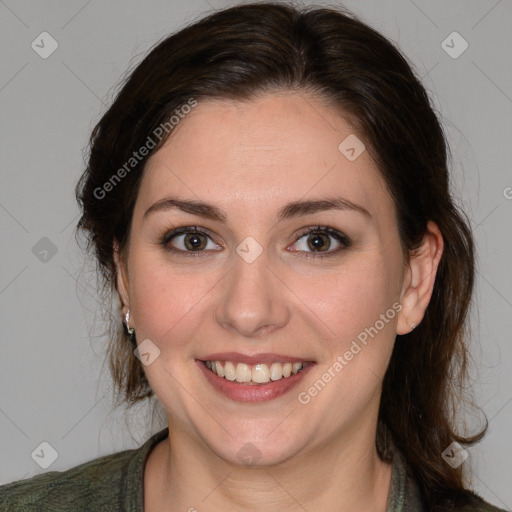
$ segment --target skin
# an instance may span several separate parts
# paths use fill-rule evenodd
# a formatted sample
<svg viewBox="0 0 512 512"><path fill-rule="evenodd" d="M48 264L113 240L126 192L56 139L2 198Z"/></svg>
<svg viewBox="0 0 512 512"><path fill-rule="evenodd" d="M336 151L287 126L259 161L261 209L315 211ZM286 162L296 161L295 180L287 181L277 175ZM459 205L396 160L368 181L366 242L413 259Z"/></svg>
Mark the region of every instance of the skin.
<svg viewBox="0 0 512 512"><path fill-rule="evenodd" d="M126 312L130 308L130 326L136 329L138 343L149 338L162 352L145 370L151 385L168 416L170 434L151 452L145 471L145 510L252 511L331 510L342 511L365 510L386 511L392 467L379 459L374 444L382 381L397 334L405 334L420 322L430 299L443 244L438 228L430 222L422 246L407 260L400 243L395 208L384 181L367 151L351 162L337 148L353 130L343 117L316 97L300 92L269 93L249 102L210 100L199 103L175 129L170 139L148 161L135 207L126 259L116 251L119 292ZM292 391L275 400L254 404L235 403L212 388L194 361L202 356L224 350L247 354L273 352L315 361L316 365ZM297 393L308 390L364 330L396 303L401 303L403 309L307 404L299 403ZM208 230L213 236L200 238L209 244L199 257L171 253L160 244L160 237L173 227L194 226ZM277 211L291 201L340 196L368 210L370 217L353 210L325 210L277 222ZM157 201L169 195L214 204L227 215L224 223L173 208L144 216L144 212ZM306 258L315 253L300 229L326 224L348 236L353 243L335 254L340 244L330 236L324 241L331 256ZM252 264L241 258L235 248L251 235L264 251ZM258 466L245 466L237 456L246 443L253 443L259 454ZM182 234L167 245L186 252Z"/></svg>

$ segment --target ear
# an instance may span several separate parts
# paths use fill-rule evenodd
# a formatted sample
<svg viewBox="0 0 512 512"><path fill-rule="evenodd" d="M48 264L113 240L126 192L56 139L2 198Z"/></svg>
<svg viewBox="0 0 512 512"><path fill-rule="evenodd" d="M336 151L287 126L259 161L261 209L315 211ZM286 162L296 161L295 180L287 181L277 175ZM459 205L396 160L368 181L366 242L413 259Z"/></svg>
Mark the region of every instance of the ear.
<svg viewBox="0 0 512 512"><path fill-rule="evenodd" d="M444 247L443 237L435 222L429 221L421 246L411 254L402 289L401 299L402 309L399 313L396 332L400 335L409 333L421 322L432 295L437 271Z"/></svg>
<svg viewBox="0 0 512 512"><path fill-rule="evenodd" d="M114 259L116 267L116 271L117 287L118 291L123 307L123 313L126 313L127 309L129 309L129 282L128 275L127 266L126 262L120 253L119 245L116 239L114 239L113 248Z"/></svg>

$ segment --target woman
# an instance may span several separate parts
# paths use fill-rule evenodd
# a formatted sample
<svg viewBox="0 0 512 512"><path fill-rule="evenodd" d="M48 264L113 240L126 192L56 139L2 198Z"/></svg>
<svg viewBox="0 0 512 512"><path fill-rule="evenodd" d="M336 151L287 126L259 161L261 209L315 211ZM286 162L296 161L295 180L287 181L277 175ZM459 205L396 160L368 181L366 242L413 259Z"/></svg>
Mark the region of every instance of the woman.
<svg viewBox="0 0 512 512"><path fill-rule="evenodd" d="M159 43L135 69L92 134L88 166L76 189L82 213L77 229L87 235L107 290L112 289L122 304L109 353L119 397L132 404L155 394L167 413L169 425L139 448L103 457L61 473L52 472L1 487L0 504L10 510L104 510L275 511L279 510L384 511L498 510L465 488L464 447L482 439L484 430L471 436L456 431L451 405L459 398L465 369L465 323L474 281L473 241L468 225L450 197L445 139L425 91L400 53L382 36L348 14L328 9L296 9L285 4L257 4L234 7L211 15Z"/></svg>

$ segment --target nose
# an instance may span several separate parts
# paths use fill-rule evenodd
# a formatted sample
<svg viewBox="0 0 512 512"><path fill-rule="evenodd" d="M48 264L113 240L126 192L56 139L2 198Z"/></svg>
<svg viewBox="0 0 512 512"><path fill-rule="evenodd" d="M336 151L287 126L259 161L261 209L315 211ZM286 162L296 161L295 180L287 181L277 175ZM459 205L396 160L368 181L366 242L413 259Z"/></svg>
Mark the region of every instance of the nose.
<svg viewBox="0 0 512 512"><path fill-rule="evenodd" d="M223 328L231 330L239 335L251 338L267 335L285 326L289 320L290 314L287 298L290 292L286 286L278 277L274 270L270 268L266 250L254 261L249 263L237 254L233 252L234 267L221 282L221 294L215 315L216 320Z"/></svg>

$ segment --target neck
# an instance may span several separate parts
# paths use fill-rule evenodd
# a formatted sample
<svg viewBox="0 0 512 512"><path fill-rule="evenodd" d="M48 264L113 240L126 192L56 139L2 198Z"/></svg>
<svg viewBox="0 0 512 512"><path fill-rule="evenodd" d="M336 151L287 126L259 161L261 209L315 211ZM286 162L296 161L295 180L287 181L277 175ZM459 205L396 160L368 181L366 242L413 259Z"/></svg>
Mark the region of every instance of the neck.
<svg viewBox="0 0 512 512"><path fill-rule="evenodd" d="M223 510L258 512L262 511L281 512L296 510L335 510L342 512L357 510L370 510L385 512L391 477L391 466L380 459L375 448L375 429L364 430L359 427L352 432L345 433L327 441L306 453L299 454L281 463L261 468L244 467L227 462L213 453L204 444L178 428L169 428L169 437L164 440L151 452L145 471L145 512L156 510L195 510L203 512Z"/></svg>

